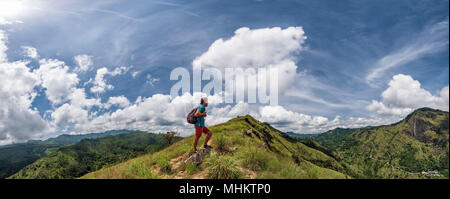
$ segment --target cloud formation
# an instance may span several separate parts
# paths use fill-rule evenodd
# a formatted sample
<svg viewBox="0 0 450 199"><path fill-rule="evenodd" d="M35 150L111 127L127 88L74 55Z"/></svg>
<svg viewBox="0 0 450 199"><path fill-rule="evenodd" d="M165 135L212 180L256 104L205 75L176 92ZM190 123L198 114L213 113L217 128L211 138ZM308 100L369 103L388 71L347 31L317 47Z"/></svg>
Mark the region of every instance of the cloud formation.
<svg viewBox="0 0 450 199"><path fill-rule="evenodd" d="M25 55L26 56L33 59L37 59L39 56L37 51L36 48L29 46L22 46L23 51Z"/></svg>
<svg viewBox="0 0 450 199"><path fill-rule="evenodd" d="M304 50L303 44L307 38L302 27L290 27L283 29L279 27L255 29L251 29L246 27L243 27L236 30L234 35L228 39L219 38L209 47L208 51L204 53L193 61L193 67L202 67L206 68L211 67L219 69L222 71L226 68L255 68L274 68L278 69L278 75L279 93L283 93L287 88L291 86L297 74L296 58L299 52ZM246 89L238 84L236 89Z"/></svg>
<svg viewBox="0 0 450 199"><path fill-rule="evenodd" d="M77 65L77 69L76 67L75 71L84 72L85 72L93 65L92 56L87 55L85 54L81 54L83 55L78 55L74 57L74 59Z"/></svg>
<svg viewBox="0 0 450 199"><path fill-rule="evenodd" d="M410 75L399 74L394 76L389 83L389 87L381 93L381 101L373 100L371 104L366 107L367 110L377 112L378 114L382 114L404 116L418 108L425 107L429 107L449 111L449 86L444 87L437 95L433 95L428 91L422 88L420 82L412 78Z"/></svg>
<svg viewBox="0 0 450 199"><path fill-rule="evenodd" d="M113 77L119 75L126 73L129 69L128 67L123 66L115 68L113 71L110 71L105 67L98 69L94 80L93 83L93 85L90 90L93 93L103 93L108 90L111 90L115 87L112 85L107 83L104 77L106 76L104 75L109 75ZM92 81L91 79L90 82Z"/></svg>
<svg viewBox="0 0 450 199"><path fill-rule="evenodd" d="M32 72L27 66L28 62L25 61L9 62L6 56L6 35L0 32L0 144L8 144L6 143L25 141L40 136L50 131L50 127L46 121L41 118L38 111L34 108L32 108L32 103L37 94L36 90L34 89L40 82L38 75Z"/></svg>

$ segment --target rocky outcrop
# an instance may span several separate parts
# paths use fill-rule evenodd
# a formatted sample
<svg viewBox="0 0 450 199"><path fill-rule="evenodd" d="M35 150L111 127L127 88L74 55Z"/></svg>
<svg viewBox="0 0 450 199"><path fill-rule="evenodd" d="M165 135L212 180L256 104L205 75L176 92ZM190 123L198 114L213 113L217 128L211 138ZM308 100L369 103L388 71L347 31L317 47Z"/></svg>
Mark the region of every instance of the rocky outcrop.
<svg viewBox="0 0 450 199"><path fill-rule="evenodd" d="M210 153L211 148L202 148L204 149L199 150L195 153L193 154L185 160L185 164L186 163L190 162L196 164L200 164L205 156Z"/></svg>

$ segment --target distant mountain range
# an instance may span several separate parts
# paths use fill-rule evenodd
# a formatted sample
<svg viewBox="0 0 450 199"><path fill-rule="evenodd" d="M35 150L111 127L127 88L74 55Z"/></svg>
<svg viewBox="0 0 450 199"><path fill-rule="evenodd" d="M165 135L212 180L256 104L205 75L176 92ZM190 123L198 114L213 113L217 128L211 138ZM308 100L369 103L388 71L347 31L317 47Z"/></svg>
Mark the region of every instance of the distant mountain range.
<svg viewBox="0 0 450 199"><path fill-rule="evenodd" d="M321 133L307 134L303 134L291 132L284 132L290 136L299 138L312 137L317 136Z"/></svg>

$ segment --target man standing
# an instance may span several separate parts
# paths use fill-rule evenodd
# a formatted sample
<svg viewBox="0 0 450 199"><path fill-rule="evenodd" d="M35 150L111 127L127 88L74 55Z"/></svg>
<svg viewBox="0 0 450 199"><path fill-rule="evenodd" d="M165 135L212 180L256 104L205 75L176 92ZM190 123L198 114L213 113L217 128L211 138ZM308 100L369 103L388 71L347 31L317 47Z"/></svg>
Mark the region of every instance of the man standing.
<svg viewBox="0 0 450 199"><path fill-rule="evenodd" d="M194 153L197 152L197 143L203 132L204 133L208 136L205 139L203 147L206 148L213 148L207 144L212 135L212 133L205 125L205 118L207 115L206 108L208 105L208 98L206 97L202 97L200 103L200 104L195 113L195 117L197 117L197 121L195 124L195 133L196 137L194 141Z"/></svg>

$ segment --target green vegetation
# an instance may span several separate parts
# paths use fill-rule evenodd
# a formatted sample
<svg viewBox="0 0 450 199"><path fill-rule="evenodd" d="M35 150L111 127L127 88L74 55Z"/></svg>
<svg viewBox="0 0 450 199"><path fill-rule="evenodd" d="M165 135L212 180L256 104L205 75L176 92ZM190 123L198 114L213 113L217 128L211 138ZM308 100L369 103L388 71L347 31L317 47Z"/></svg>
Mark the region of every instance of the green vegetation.
<svg viewBox="0 0 450 199"><path fill-rule="evenodd" d="M422 108L410 114L403 120L395 124L355 130L349 133L341 130L337 133L331 131L315 137L318 142L331 149L335 149L346 164L351 165L356 169L354 177L363 178L433 178L438 177L421 173L435 170L439 171L441 177L448 178L449 147L448 112L439 111L427 108ZM333 134L338 135L333 138Z"/></svg>
<svg viewBox="0 0 450 199"><path fill-rule="evenodd" d="M241 177L242 173L239 169L236 164L231 157L227 156L217 155L211 155L206 163L207 168L207 172L208 178L213 179L237 179Z"/></svg>
<svg viewBox="0 0 450 199"><path fill-rule="evenodd" d="M83 139L87 139L100 138L109 135L113 135L131 132L127 130L114 130L101 133L94 133L82 135L61 135L57 137L48 139L44 141L36 140L32 140L25 143L12 144L3 146L0 146L0 179L5 178L17 172L21 169L37 160L50 154L58 149L58 148L76 143Z"/></svg>
<svg viewBox="0 0 450 199"><path fill-rule="evenodd" d="M326 132L322 133L315 137L313 139L317 141L317 142L331 150L336 150L336 149L347 137L350 134L359 129L341 128L335 128L337 129L330 130Z"/></svg>
<svg viewBox="0 0 450 199"><path fill-rule="evenodd" d="M342 173L348 170L346 166L334 158L316 149L309 147L266 123L262 123L248 115L235 118L225 123L209 127L213 134L211 141L213 148L210 154L206 155L200 164L183 163L192 153L192 144L195 136L187 137L158 152L148 154L111 166L105 167L97 171L89 173L80 178L86 179L111 178L140 178L147 173L151 173L150 178L163 178L167 179L186 178L219 178L223 179L238 178L351 178L348 174ZM130 165L142 165L132 167L143 169L130 171ZM203 143L206 136L202 136L198 143ZM248 129L252 129L251 133L247 133Z"/></svg>
<svg viewBox="0 0 450 199"><path fill-rule="evenodd" d="M259 150L255 147L249 147L248 150L247 150L242 153L243 155L242 160L242 164L244 167L253 171L259 171L264 170L267 168L267 164L272 157L268 156L264 151Z"/></svg>
<svg viewBox="0 0 450 199"><path fill-rule="evenodd" d="M0 147L0 178L5 178L15 173L27 165L31 164L39 158L47 156L52 150L62 146L64 146L60 144L36 142L31 143L24 143L8 145Z"/></svg>
<svg viewBox="0 0 450 199"><path fill-rule="evenodd" d="M216 148L216 150L220 153L224 153L228 151L228 139L224 136L220 134L214 139L214 144Z"/></svg>
<svg viewBox="0 0 450 199"><path fill-rule="evenodd" d="M136 157L141 154L155 152L169 145L164 140L162 135L143 132L134 132L132 133L122 134L95 139L84 139L78 143L68 146L59 148L48 156L40 159L22 169L18 172L9 178L34 178L42 179L77 178L89 172L101 169L103 166L115 164ZM137 164L130 166L130 170L137 172L146 167ZM151 174L145 173L137 173L138 176L145 177L151 176ZM181 139L176 136L175 140Z"/></svg>

